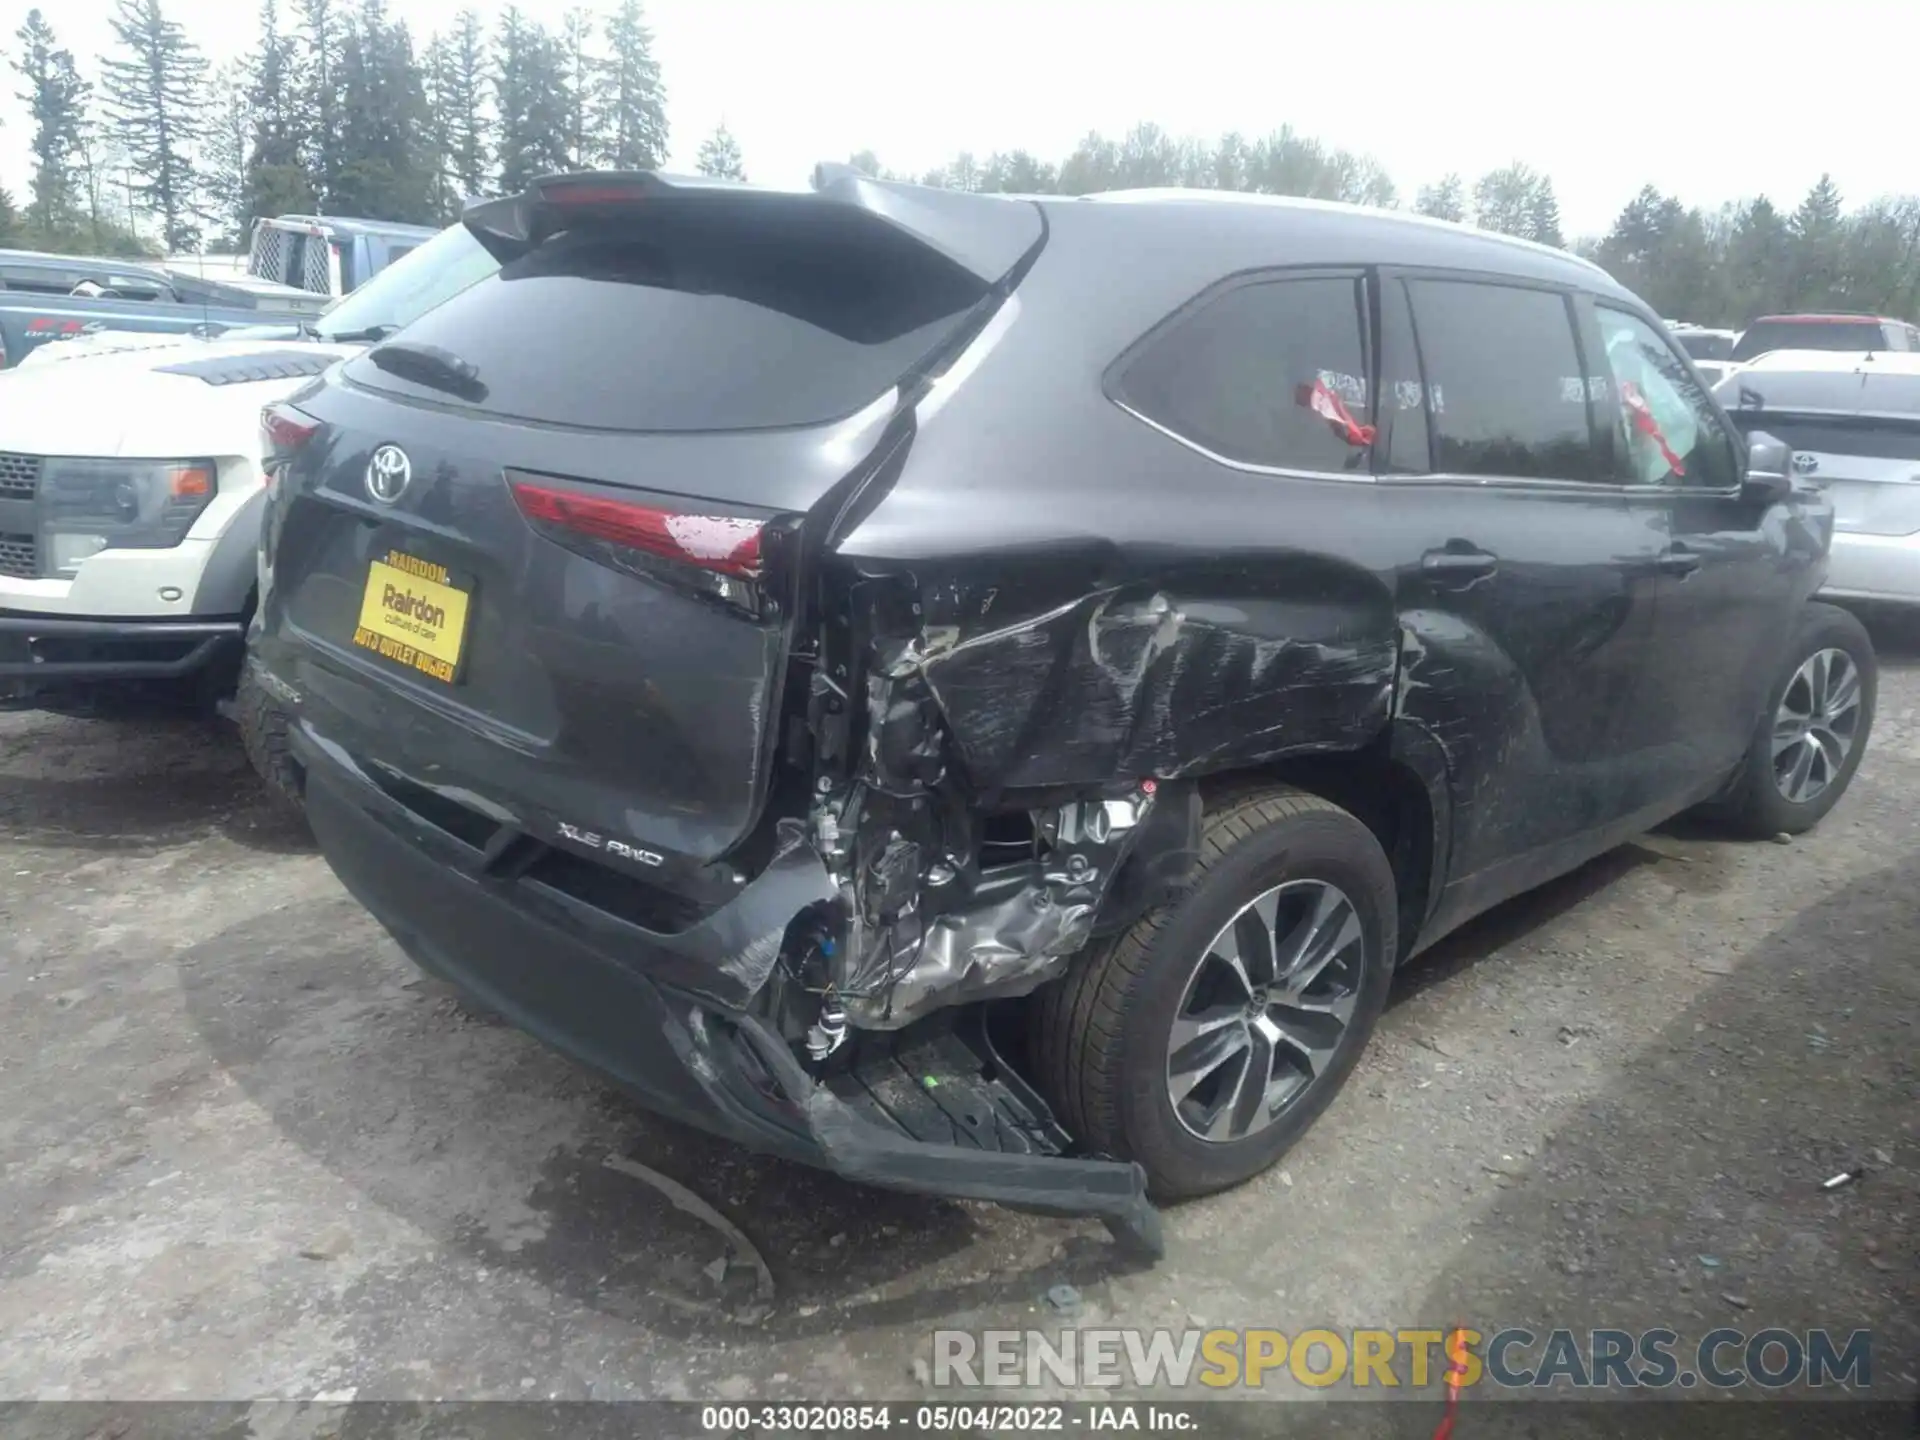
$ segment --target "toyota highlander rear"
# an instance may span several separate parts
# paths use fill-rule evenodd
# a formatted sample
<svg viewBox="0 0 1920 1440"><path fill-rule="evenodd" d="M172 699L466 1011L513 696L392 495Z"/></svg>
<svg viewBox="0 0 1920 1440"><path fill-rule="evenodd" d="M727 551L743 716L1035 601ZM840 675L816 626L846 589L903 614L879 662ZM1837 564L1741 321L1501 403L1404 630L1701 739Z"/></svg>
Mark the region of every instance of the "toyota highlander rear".
<svg viewBox="0 0 1920 1440"><path fill-rule="evenodd" d="M287 708L310 821L333 868L415 958L628 1085L654 1106L756 1145L879 1182L1105 1215L1120 1231L1151 1245L1154 1222L1138 1167L1062 1155L1070 1145L979 1024L909 1031L933 1001L865 995L873 1028L902 1036L879 1056L880 1080L822 1068L847 1037L847 960L883 951L877 932L849 935L848 896L889 878L833 871L835 821L821 767L867 700L821 634L860 621L822 560L911 446L915 402L993 318L1045 241L1045 220L1032 203L894 191L845 175L800 194L632 175L571 176L469 212L468 225L503 260L501 271L263 417L272 448L255 661L264 686ZM1078 948L1061 918L1089 913L1040 903L1018 912ZM1135 818L1124 797L1089 814L1104 841ZM902 893L924 873L917 851L884 856ZM905 1084L905 1101L877 1108L874 1093Z"/></svg>

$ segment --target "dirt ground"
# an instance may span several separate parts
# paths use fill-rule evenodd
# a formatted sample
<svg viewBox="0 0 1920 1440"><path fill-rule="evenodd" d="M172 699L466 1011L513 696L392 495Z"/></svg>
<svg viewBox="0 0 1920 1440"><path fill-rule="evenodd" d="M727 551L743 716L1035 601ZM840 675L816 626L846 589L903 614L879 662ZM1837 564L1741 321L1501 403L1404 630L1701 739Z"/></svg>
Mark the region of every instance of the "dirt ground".
<svg viewBox="0 0 1920 1440"><path fill-rule="evenodd" d="M861 1189L655 1120L532 1040L472 1013L409 965L259 794L230 731L0 715L0 1398L915 1398L933 1329L1047 1324L1049 1286L1078 1288L1081 1325L1244 1326L1474 1325L1872 1328L1876 1390L1913 1393L1920 1347L1920 627L1884 629L1879 725L1852 793L1818 831L1791 844L1734 844L1683 828L1652 836L1478 922L1408 973L1354 1082L1283 1168L1240 1190L1168 1213L1169 1255L1150 1270L1120 1267L1099 1226ZM630 1160L682 1181L735 1222L771 1269L770 1302L744 1263L714 1275L728 1241L643 1182ZM1832 1192L1821 1181L1857 1165L1868 1175Z"/></svg>

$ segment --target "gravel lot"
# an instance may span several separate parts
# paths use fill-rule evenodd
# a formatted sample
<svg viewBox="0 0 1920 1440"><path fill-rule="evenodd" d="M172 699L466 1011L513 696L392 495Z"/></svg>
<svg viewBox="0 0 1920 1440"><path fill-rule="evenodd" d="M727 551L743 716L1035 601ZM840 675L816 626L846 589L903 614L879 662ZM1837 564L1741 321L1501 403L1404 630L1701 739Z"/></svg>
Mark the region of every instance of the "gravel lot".
<svg viewBox="0 0 1920 1440"><path fill-rule="evenodd" d="M1049 1285L1077 1285L1085 1324L1206 1325L1667 1325L1694 1336L1716 1325L1873 1327L1877 1386L1912 1393L1920 1336L1920 628L1879 630L1885 665L1874 745L1849 797L1818 832L1789 845L1728 843L1683 827L1650 837L1478 922L1408 974L1354 1083L1280 1172L1168 1215L1170 1254L1153 1270L1118 1269L1100 1227L873 1191L747 1154L646 1115L533 1041L469 1011L406 962L259 794L230 731L12 715L0 723L0 1398L491 1397L912 1398L933 1327L1040 1324ZM709 1274L727 1242L621 1166L631 1160L680 1179L728 1215L767 1259L775 1293L762 1305L750 1266ZM1872 1173L1832 1193L1820 1181L1855 1164Z"/></svg>

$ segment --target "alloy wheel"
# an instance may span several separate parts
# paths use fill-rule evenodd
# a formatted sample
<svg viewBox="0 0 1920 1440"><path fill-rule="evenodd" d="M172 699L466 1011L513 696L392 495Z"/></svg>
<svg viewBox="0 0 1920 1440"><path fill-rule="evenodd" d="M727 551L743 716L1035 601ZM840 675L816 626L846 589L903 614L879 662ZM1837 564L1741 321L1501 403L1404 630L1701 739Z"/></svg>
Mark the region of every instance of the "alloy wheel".
<svg viewBox="0 0 1920 1440"><path fill-rule="evenodd" d="M1862 691L1859 670L1844 650L1829 648L1815 652L1802 663L1787 686L1772 723L1772 760L1775 785L1788 802L1803 805L1824 792L1839 775L1857 739Z"/></svg>
<svg viewBox="0 0 1920 1440"><path fill-rule="evenodd" d="M1329 1069L1355 1010L1369 956L1365 932L1351 900L1333 884L1318 880L1297 880L1274 886L1246 904L1218 933L1195 965L1172 1023L1167 1066L1167 1094L1180 1124L1196 1138L1217 1143L1238 1142L1267 1128Z"/></svg>

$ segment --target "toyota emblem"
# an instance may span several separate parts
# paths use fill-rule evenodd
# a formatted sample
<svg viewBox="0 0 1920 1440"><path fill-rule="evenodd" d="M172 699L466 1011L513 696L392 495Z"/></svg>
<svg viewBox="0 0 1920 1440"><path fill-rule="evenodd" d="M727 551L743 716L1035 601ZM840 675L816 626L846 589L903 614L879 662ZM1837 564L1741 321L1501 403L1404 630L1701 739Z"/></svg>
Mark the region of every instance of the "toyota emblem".
<svg viewBox="0 0 1920 1440"><path fill-rule="evenodd" d="M1819 461L1816 455L1805 452L1794 452L1792 459L1792 467L1798 474L1813 474L1819 467Z"/></svg>
<svg viewBox="0 0 1920 1440"><path fill-rule="evenodd" d="M407 488L411 478L411 462L403 450L393 444L383 444L374 451L369 461L365 476L365 488L372 499L383 504L391 504L397 501Z"/></svg>

